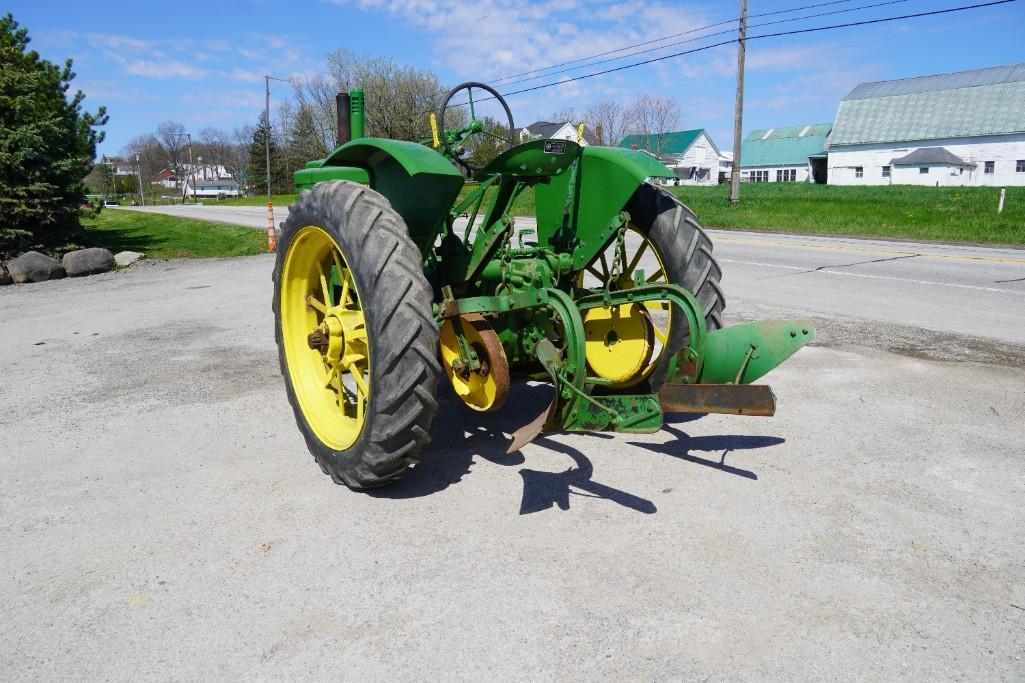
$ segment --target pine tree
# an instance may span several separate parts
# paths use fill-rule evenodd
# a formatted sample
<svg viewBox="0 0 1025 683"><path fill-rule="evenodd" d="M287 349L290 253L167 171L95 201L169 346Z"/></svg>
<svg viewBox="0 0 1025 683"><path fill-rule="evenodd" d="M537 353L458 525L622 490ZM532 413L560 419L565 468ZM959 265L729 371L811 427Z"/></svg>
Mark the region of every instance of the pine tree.
<svg viewBox="0 0 1025 683"><path fill-rule="evenodd" d="M20 27L11 14L0 17L0 255L11 255L29 248L55 249L66 243L67 239L79 229L79 208L84 200L83 179L91 169L97 143L102 141L103 134L94 129L108 122L103 106L94 115L82 110L83 93L79 91L69 99L66 94L75 75L69 58L62 67L40 58L37 52L26 50L30 41L27 30Z"/></svg>
<svg viewBox="0 0 1025 683"><path fill-rule="evenodd" d="M250 159L247 177L250 189L253 193L258 194L266 191L266 153L265 142L269 133L266 116L261 114L257 125L254 131L250 148ZM273 135L270 135L269 141L271 165L271 189L273 194L285 194L293 191L294 185L293 180L286 171L284 157Z"/></svg>
<svg viewBox="0 0 1025 683"><path fill-rule="evenodd" d="M309 105L300 105L294 121L294 125L289 132L288 141L289 153L300 168L308 161L322 159L327 155L328 151L318 129L315 115Z"/></svg>

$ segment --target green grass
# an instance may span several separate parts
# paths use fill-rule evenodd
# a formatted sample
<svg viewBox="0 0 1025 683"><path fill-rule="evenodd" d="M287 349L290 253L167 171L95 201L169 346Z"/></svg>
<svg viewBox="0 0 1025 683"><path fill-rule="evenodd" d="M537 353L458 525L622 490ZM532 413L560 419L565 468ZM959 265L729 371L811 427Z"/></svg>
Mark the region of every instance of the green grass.
<svg viewBox="0 0 1025 683"><path fill-rule="evenodd" d="M264 253L267 248L265 233L259 230L229 226L151 213L115 210L102 212L98 217L82 218L85 231L84 246L104 247L115 253L126 250L146 253L146 257L159 259L183 258L232 257Z"/></svg>
<svg viewBox="0 0 1025 683"><path fill-rule="evenodd" d="M1008 188L1004 214L996 213L1000 188L946 188L903 186L875 187L848 187L786 183L744 184L741 189L741 203L734 208L728 205L729 187L676 187L671 190L694 211L703 225L710 227L916 239L1013 244L1025 244L1025 188Z"/></svg>
<svg viewBox="0 0 1025 683"><path fill-rule="evenodd" d="M210 199L206 199L202 200L203 204L212 206L216 205L239 206L266 206L267 200L265 195L259 195L248 197L231 197L220 200ZM280 195L272 195L272 202L274 206L286 206L295 202L296 198L295 194L284 194Z"/></svg>

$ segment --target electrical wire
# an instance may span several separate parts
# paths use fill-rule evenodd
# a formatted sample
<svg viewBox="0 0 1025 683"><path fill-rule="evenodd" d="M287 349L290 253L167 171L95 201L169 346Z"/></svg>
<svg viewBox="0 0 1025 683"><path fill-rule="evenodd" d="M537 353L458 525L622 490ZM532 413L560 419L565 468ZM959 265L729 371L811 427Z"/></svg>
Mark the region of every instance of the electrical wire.
<svg viewBox="0 0 1025 683"><path fill-rule="evenodd" d="M493 84L499 84L507 80L556 68L619 52L630 50L634 48L698 32L732 23L739 22L739 16L697 28L664 36L628 46L579 58L516 74L501 77L492 81ZM839 4L847 4L857 0L832 0L828 2L824 2L792 8L748 15L748 19L783 14ZM720 32L703 37L724 34ZM852 9L842 11L856 11Z"/></svg>
<svg viewBox="0 0 1025 683"><path fill-rule="evenodd" d="M607 59L595 61L561 70L542 74L508 82L503 86L510 86L546 77L586 68L664 49L722 35L735 33L736 29L729 29L698 37L654 47ZM748 29L798 21L826 16L852 12L908 2L909 0L887 0L883 2L821 13L748 25Z"/></svg>
<svg viewBox="0 0 1025 683"><path fill-rule="evenodd" d="M838 24L750 36L746 36L746 41L778 37L884 23L894 21L947 14L1013 3L1019 0L995 0L988 2L896 16ZM503 97L511 96L599 76L711 49L738 42L737 38L716 43L603 70L509 92L501 93ZM494 97L481 98L478 102L494 99Z"/></svg>

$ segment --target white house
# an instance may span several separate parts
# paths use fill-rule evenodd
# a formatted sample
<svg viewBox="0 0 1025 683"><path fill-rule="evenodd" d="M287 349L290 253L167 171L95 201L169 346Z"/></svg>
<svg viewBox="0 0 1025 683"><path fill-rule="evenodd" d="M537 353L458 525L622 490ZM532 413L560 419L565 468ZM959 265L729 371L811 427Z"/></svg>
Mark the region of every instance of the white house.
<svg viewBox="0 0 1025 683"><path fill-rule="evenodd" d="M182 181L181 192L183 196L193 196L193 180L195 184L195 197L240 196L239 184L222 165L205 165L183 166L181 173ZM173 180L164 181L165 186L173 186ZM172 185L166 185L169 181Z"/></svg>
<svg viewBox="0 0 1025 683"><path fill-rule="evenodd" d="M578 132L578 126L568 122L556 122L538 121L520 130L519 136L521 142L537 139L562 139L577 142ZM579 143L582 147L597 144L597 141L585 126L582 137Z"/></svg>
<svg viewBox="0 0 1025 683"><path fill-rule="evenodd" d="M644 151L653 154L675 173L677 179L674 184L716 185L719 181L721 152L703 128L662 134L628 135L617 146Z"/></svg>
<svg viewBox="0 0 1025 683"><path fill-rule="evenodd" d="M947 74L860 84L841 103L828 142L829 184L845 185L915 184L937 186L1025 186L1025 63Z"/></svg>
<svg viewBox="0 0 1025 683"><path fill-rule="evenodd" d="M826 182L826 158L825 145L832 123L822 123L787 127L753 130L741 143L741 180L748 182Z"/></svg>

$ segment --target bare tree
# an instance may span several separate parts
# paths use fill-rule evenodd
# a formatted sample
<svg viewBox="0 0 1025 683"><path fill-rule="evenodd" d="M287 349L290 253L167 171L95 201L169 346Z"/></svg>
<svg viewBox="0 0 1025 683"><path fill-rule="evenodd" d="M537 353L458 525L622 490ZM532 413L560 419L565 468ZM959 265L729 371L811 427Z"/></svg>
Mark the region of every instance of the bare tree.
<svg viewBox="0 0 1025 683"><path fill-rule="evenodd" d="M166 167L172 170L180 185L182 179L182 170L187 160L187 141L184 125L173 121L164 121L158 125L154 138L162 151Z"/></svg>
<svg viewBox="0 0 1025 683"><path fill-rule="evenodd" d="M628 117L628 109L621 101L610 98L597 100L588 105L583 116L588 125L598 141L599 146L616 146L628 133L631 127Z"/></svg>
<svg viewBox="0 0 1025 683"><path fill-rule="evenodd" d="M299 105L310 105L322 135L331 130L324 141L329 149L334 147L335 99L336 92L360 88L366 92L366 135L414 141L428 137L430 133L428 117L439 106L445 90L433 72L397 64L389 59L363 57L348 50L339 50L328 56L328 74L306 79L297 83L296 98Z"/></svg>
<svg viewBox="0 0 1025 683"><path fill-rule="evenodd" d="M250 148L253 138L255 128L251 125L246 125L240 128L235 129L231 135L231 143L230 152L224 164L227 171L239 184L241 191L248 194L254 186L258 186L263 178L248 178L248 169L250 162Z"/></svg>
<svg viewBox="0 0 1025 683"><path fill-rule="evenodd" d="M647 145L649 151L656 154L662 154L665 146L665 138L666 134L673 131L679 126L681 115L680 105L675 99L661 95L656 94L642 96L633 102L628 111L627 118L631 128L631 133L646 135L650 136L651 143Z"/></svg>

